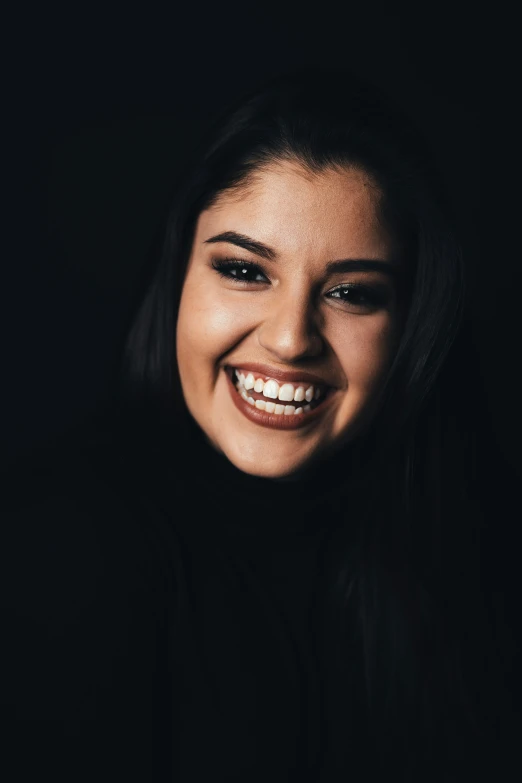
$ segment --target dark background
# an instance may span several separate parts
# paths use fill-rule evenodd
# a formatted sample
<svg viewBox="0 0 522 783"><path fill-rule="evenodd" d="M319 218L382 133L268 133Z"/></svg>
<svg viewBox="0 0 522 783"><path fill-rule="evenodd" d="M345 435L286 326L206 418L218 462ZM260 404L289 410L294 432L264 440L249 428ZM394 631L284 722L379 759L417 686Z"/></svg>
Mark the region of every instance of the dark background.
<svg viewBox="0 0 522 783"><path fill-rule="evenodd" d="M187 149L216 108L274 73L304 64L344 65L381 86L412 114L432 143L442 169L457 216L470 279L474 338L486 397L469 400L479 427L492 425L497 444L515 473L509 479L515 498L522 470L518 367L520 359L520 258L518 177L514 174L510 108L519 104L517 69L498 60L514 46L509 31L516 24L498 7L487 9L487 18L479 19L477 4L330 3L290 7L265 4L171 6L169 14L127 6L119 13L73 4L67 8L21 8L17 18L5 11L1 103L4 162L1 179L5 193L3 212L1 382L3 393L0 463L45 445L78 423L104 400L140 275L156 236ZM515 646L522 650L517 534L520 511L507 500L498 507L498 559L487 566L491 586L506 594L506 626L516 624ZM520 665L516 663L513 676L520 694ZM497 135L482 139L485 125ZM489 494L497 511L495 482Z"/></svg>
<svg viewBox="0 0 522 783"><path fill-rule="evenodd" d="M416 118L436 149L456 210L471 278L474 331L489 408L479 414L492 420L499 444L520 475L518 389L513 380L518 352L518 313L505 305L509 290L505 269L501 277L491 273L491 259L482 258L480 204L483 175L480 132L489 59L481 43L483 32L475 12L423 4L399 10L396 5L317 4L308 6L186 6L162 15L140 9L119 14L83 8L33 11L7 25L8 53L4 97L7 163L6 252L3 271L6 321L3 331L4 411L2 458L8 459L54 438L83 417L103 399L140 272L155 237L186 149L215 108L271 74L303 64L347 65L388 90Z"/></svg>

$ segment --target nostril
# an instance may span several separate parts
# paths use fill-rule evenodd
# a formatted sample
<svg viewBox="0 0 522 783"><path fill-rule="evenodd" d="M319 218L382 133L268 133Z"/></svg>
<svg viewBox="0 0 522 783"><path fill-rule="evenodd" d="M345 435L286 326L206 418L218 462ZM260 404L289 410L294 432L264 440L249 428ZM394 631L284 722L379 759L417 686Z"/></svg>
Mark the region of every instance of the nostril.
<svg viewBox="0 0 522 783"><path fill-rule="evenodd" d="M260 331L258 336L259 344L266 350L286 363L295 362L310 357L316 357L322 353L324 344L321 336L316 333L302 334L297 334L289 329L277 330L272 326Z"/></svg>

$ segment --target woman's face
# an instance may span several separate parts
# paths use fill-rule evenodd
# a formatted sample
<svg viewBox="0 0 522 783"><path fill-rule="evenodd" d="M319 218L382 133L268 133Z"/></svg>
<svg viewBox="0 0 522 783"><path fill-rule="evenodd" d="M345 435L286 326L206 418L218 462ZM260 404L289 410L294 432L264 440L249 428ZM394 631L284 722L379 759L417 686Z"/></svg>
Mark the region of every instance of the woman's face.
<svg viewBox="0 0 522 783"><path fill-rule="evenodd" d="M330 170L313 174L296 162L275 163L256 173L255 179L246 187L223 195L199 216L181 298L177 329L177 357L183 393L188 409L211 443L239 469L253 475L275 478L296 476L352 439L371 419L377 408L382 384L395 351L399 335L397 276L399 269L398 246L378 218L379 189L367 174L358 169Z"/></svg>

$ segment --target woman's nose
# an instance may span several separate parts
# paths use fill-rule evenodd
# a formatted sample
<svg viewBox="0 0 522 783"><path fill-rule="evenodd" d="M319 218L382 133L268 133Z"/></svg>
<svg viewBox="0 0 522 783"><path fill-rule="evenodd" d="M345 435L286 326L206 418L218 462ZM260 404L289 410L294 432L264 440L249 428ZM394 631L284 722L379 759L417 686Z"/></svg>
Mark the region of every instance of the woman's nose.
<svg viewBox="0 0 522 783"><path fill-rule="evenodd" d="M267 316L258 331L259 342L262 347L283 362L290 363L302 359L315 357L321 354L323 347L323 342L317 322L309 302L305 301L287 300L279 303Z"/></svg>

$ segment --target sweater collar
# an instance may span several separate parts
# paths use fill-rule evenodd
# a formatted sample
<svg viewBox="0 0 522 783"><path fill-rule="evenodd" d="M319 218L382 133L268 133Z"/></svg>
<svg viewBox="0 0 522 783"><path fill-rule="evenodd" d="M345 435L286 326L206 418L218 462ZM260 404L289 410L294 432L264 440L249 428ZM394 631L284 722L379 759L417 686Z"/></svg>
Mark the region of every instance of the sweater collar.
<svg viewBox="0 0 522 783"><path fill-rule="evenodd" d="M179 459L179 445L173 442L163 444L155 461L149 462L149 474L153 474L153 492L159 493L163 506L173 515L187 514L193 527L219 526L231 534L239 536L308 536L336 525L342 515L339 498L350 482L354 473L353 450L345 449L327 462L319 464L304 478L277 480L249 475L238 469L222 454L209 444L199 427L193 421L186 432L183 447L183 461Z"/></svg>

